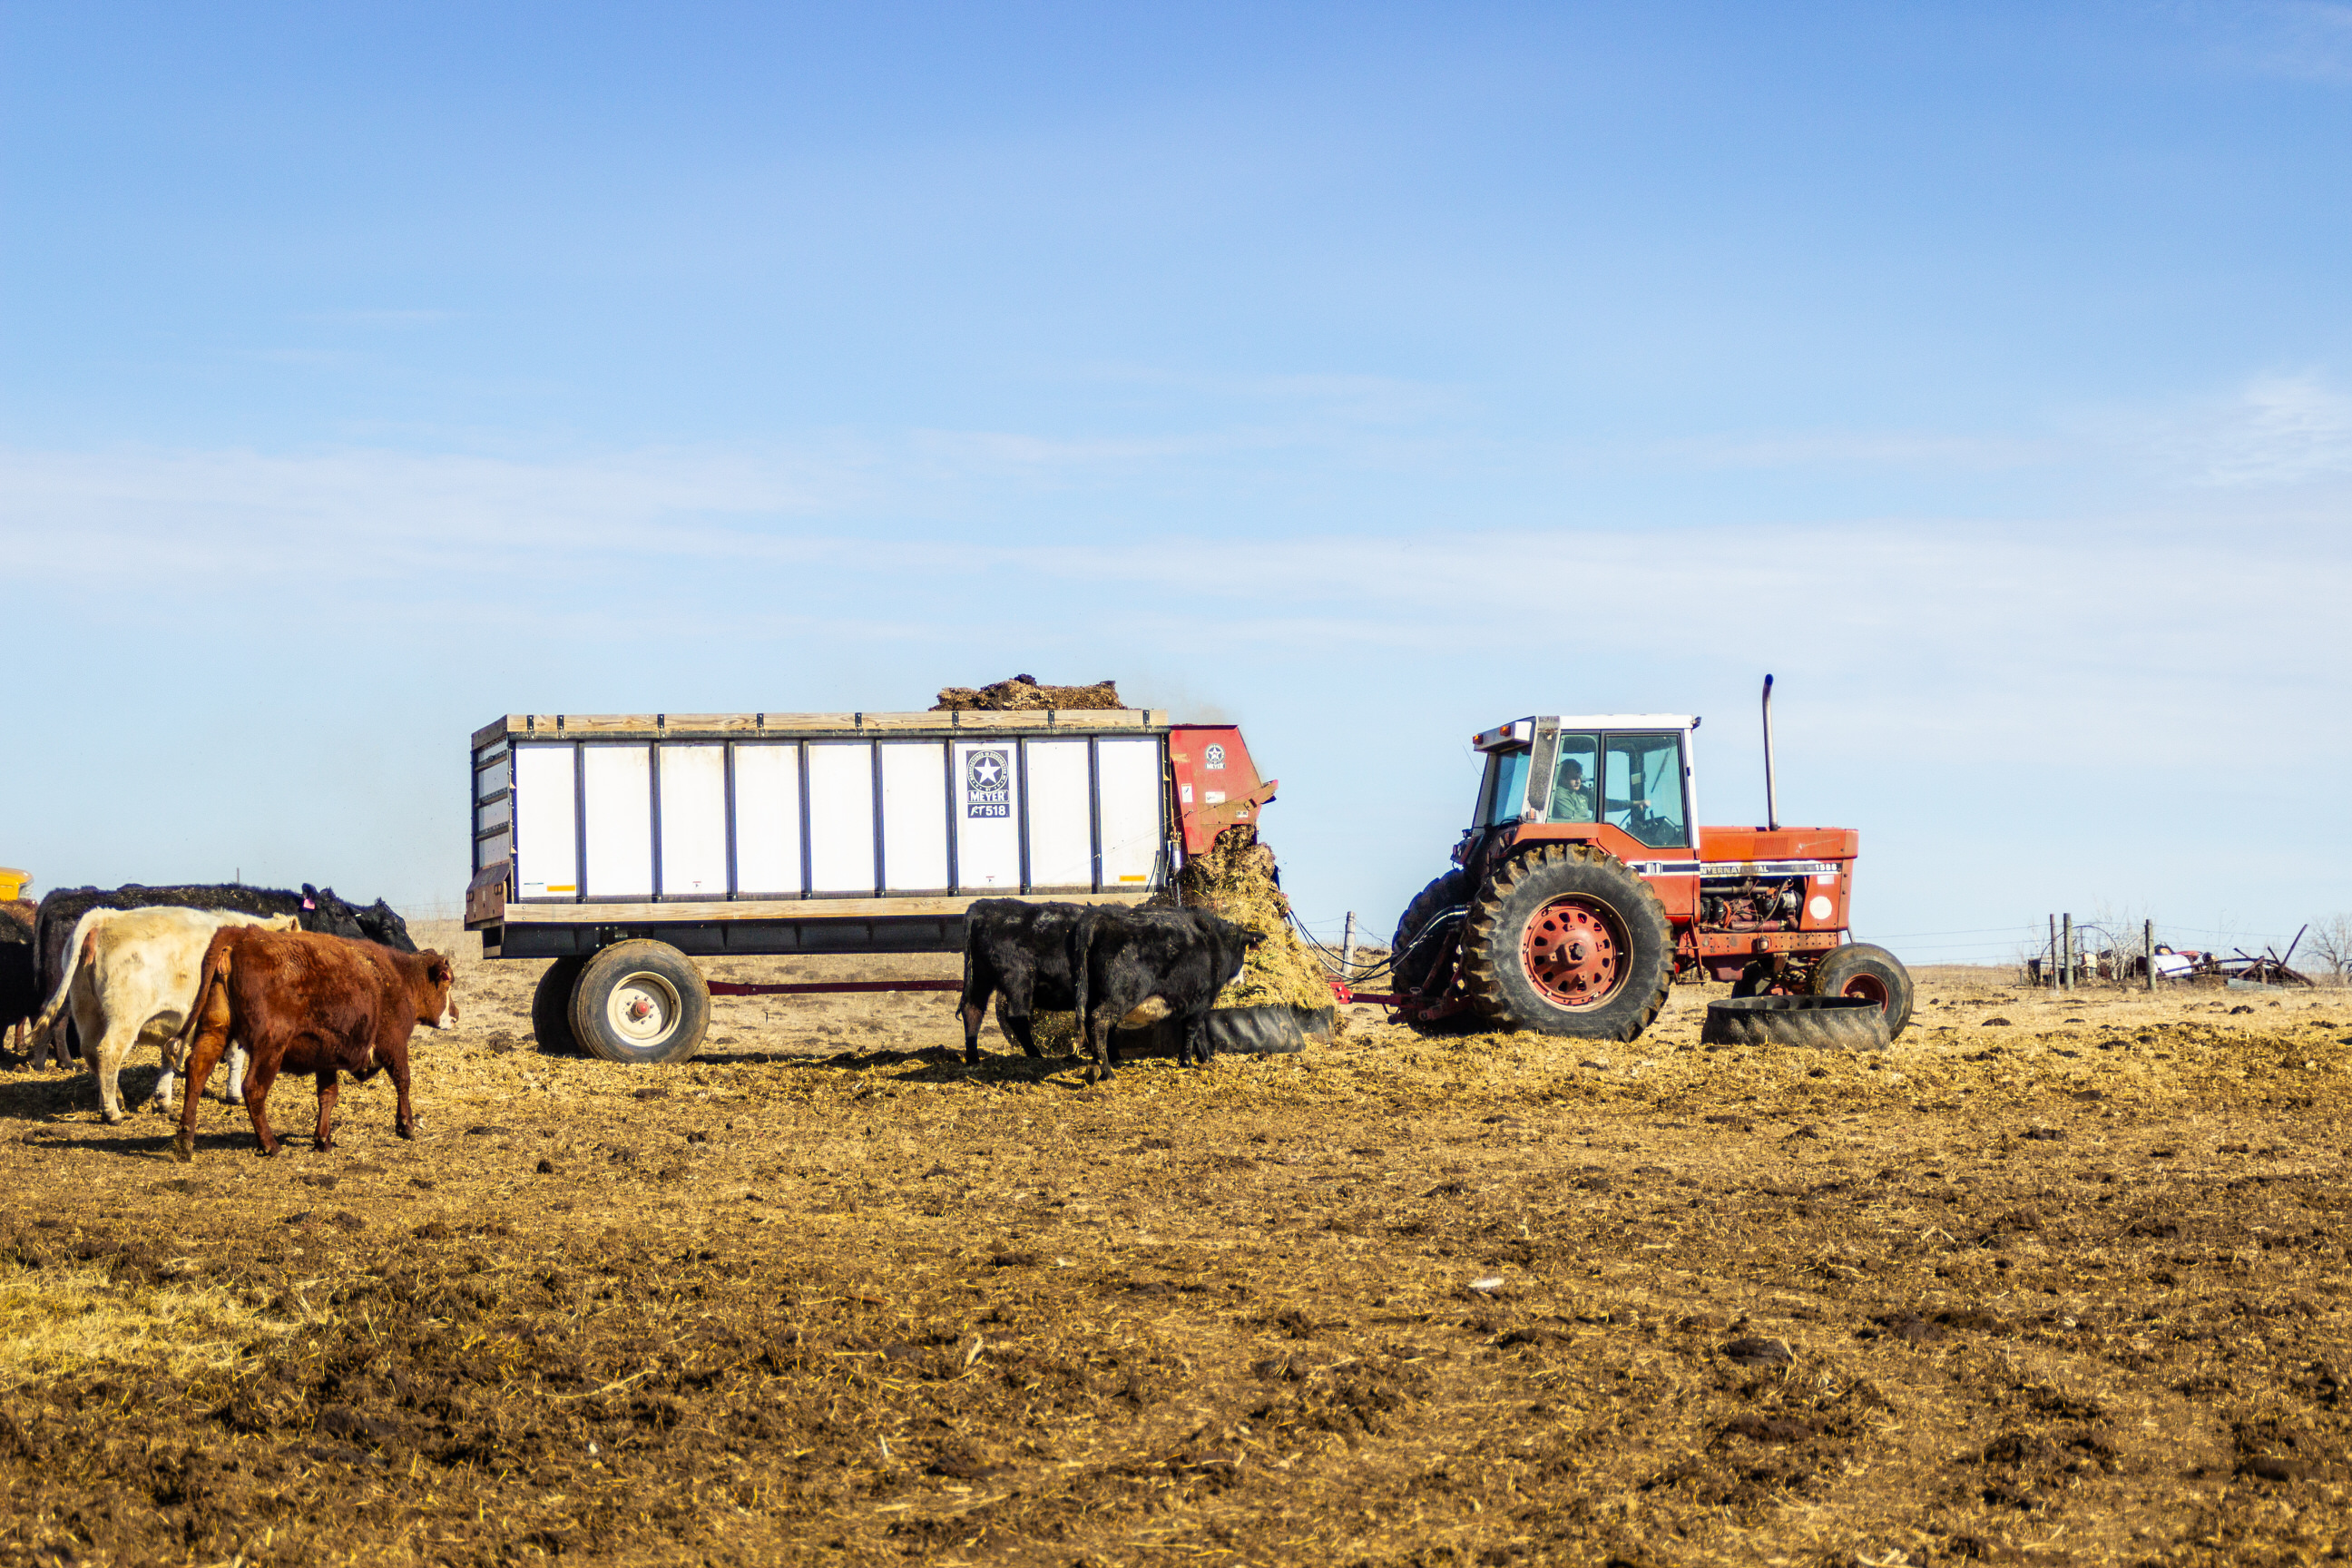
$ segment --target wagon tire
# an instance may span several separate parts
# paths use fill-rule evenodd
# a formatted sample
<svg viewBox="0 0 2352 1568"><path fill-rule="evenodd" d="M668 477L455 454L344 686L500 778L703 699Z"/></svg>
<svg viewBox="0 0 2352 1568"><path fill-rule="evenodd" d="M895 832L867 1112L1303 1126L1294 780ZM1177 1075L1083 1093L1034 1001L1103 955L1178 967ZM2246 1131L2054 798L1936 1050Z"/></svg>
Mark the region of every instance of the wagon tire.
<svg viewBox="0 0 2352 1568"><path fill-rule="evenodd" d="M584 1050L572 1026L571 1013L572 997L586 960L579 957L557 958L541 976L533 994L530 1008L531 1029L542 1054L578 1056Z"/></svg>
<svg viewBox="0 0 2352 1568"><path fill-rule="evenodd" d="M1792 1047L1833 1051L1858 1052L1885 1050L1889 1041L1886 1013L1877 1005L1862 997L1811 995L1768 995L1712 1002L1707 1007L1700 1036L1704 1044Z"/></svg>
<svg viewBox="0 0 2352 1568"><path fill-rule="evenodd" d="M606 947L586 962L574 989L570 1012L574 1035L592 1056L622 1065L665 1063L689 1058L700 1046L709 1022L710 996L699 971L683 953L663 942L634 939Z"/></svg>
<svg viewBox="0 0 2352 1568"><path fill-rule="evenodd" d="M1839 947L1824 956L1814 967L1810 990L1815 995L1861 997L1878 1003L1885 1011L1890 1041L1906 1028L1913 1008L1914 986L1906 966L1891 952L1873 944L1853 943Z"/></svg>
<svg viewBox="0 0 2352 1568"><path fill-rule="evenodd" d="M1493 1024L1570 1037L1631 1042L1651 1024L1669 995L1675 954L1672 926L1663 903L1647 883L1612 856L1587 846L1555 844L1511 859L1476 891L1464 924L1461 962L1465 988L1475 1009Z"/></svg>

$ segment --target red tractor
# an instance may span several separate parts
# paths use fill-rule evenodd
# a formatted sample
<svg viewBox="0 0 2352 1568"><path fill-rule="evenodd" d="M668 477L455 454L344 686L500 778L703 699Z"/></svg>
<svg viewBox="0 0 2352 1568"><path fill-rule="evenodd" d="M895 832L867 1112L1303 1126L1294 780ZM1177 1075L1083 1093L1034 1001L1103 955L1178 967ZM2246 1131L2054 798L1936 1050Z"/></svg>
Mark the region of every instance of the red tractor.
<svg viewBox="0 0 2352 1568"><path fill-rule="evenodd" d="M1768 826L1698 827L1692 747L1699 719L1681 715L1537 716L1508 722L1474 737L1486 762L1473 820L1452 854L1456 867L1431 883L1408 907L1391 945L1395 1007L1402 1020L1423 1030L1496 1026L1628 1042L1651 1024L1675 979L1734 981L1735 995L1809 994L1869 998L1884 1008L1890 1038L1908 1022L1914 992L1906 966L1885 948L1852 942L1847 913L1859 834L1853 829L1780 826L1771 785L1770 677L1764 685Z"/></svg>

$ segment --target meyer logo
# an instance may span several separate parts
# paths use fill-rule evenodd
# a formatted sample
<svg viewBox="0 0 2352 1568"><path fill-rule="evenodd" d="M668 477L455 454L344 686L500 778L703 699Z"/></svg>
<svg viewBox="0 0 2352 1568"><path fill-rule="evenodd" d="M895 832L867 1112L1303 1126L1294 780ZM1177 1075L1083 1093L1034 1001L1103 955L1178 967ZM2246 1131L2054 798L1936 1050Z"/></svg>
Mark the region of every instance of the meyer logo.
<svg viewBox="0 0 2352 1568"><path fill-rule="evenodd" d="M1223 771L1226 766L1226 752L1221 743L1211 743L1203 749L1203 771Z"/></svg>
<svg viewBox="0 0 2352 1568"><path fill-rule="evenodd" d="M967 754L966 788L968 816L975 818L1005 817L1010 816L1011 773L1009 751L1002 749L975 749Z"/></svg>

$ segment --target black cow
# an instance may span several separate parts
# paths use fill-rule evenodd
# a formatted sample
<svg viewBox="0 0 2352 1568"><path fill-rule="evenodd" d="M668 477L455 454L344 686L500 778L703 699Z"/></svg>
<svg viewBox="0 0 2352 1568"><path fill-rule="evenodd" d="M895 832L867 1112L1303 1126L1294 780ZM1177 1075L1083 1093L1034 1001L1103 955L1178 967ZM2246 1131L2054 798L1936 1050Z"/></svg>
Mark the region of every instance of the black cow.
<svg viewBox="0 0 2352 1568"><path fill-rule="evenodd" d="M965 1063L975 1066L981 1059L978 1038L991 995L997 997L999 1026L1032 1058L1042 1056L1034 1037L1032 1014L1038 1009L1056 1011L1074 1009L1069 939L1085 907L1068 903L990 899L974 901L966 911L963 985L959 1009L965 1028Z"/></svg>
<svg viewBox="0 0 2352 1568"><path fill-rule="evenodd" d="M1203 1025L1222 988L1240 973L1246 952L1264 940L1261 934L1203 910L1087 909L1076 921L1070 939L1074 1001L1082 1036L1096 1059L1087 1075L1097 1082L1109 1079L1118 1065L1113 1029L1174 1017L1179 1039L1179 1058L1205 1066L1211 1058Z"/></svg>
<svg viewBox="0 0 2352 1568"><path fill-rule="evenodd" d="M65 973L67 946L81 916L92 908L121 909L177 907L264 915L294 914L305 931L378 942L405 953L418 951L401 917L381 899L368 908L354 907L330 889L304 884L299 892L233 885L191 885L152 887L130 884L110 891L89 887L49 891L39 902L34 938L34 963L38 996L44 1001L54 994ZM59 1022L70 1041L73 1028L69 1017Z"/></svg>
<svg viewBox="0 0 2352 1568"><path fill-rule="evenodd" d="M24 1025L37 1015L43 999L34 964L33 927L34 905L28 900L0 901L0 1043L5 1043L13 1029L16 1047L22 1049Z"/></svg>

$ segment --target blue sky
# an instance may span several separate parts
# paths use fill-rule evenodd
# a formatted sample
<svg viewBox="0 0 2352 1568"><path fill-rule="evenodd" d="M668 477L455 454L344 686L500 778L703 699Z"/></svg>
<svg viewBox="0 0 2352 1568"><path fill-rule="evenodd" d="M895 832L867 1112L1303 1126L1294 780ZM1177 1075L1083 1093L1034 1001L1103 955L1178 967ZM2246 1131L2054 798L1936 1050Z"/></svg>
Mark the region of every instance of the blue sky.
<svg viewBox="0 0 2352 1568"><path fill-rule="evenodd" d="M940 684L1116 677L1136 700L1239 721L1285 789L1266 825L1302 914L1324 929L1352 907L1381 930L1443 862L1475 782L1469 732L1528 711L1699 711L1703 816L1748 822L1761 813L1754 689L1779 676L1783 816L1861 828L1860 924L1918 960L2004 955L2048 910L2153 915L2180 937L2270 935L2346 908L2344 619L2352 576L2352 5L1062 8L9 5L0 9L0 582L21 653L0 858L56 883L304 879L423 905L463 885L465 735L498 712L923 708Z"/></svg>

